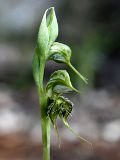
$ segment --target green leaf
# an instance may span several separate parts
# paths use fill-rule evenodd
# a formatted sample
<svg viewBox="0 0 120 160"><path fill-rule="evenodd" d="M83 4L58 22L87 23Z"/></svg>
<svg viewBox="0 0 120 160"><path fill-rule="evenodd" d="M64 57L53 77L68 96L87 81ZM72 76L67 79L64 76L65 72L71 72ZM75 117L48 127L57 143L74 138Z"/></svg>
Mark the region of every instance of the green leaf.
<svg viewBox="0 0 120 160"><path fill-rule="evenodd" d="M56 62L60 63L64 63L68 65L85 83L87 83L87 79L78 72L72 65L70 61L72 52L71 51L70 47L64 44L56 42L54 42L50 49L50 51L49 55L48 60L54 60Z"/></svg>
<svg viewBox="0 0 120 160"><path fill-rule="evenodd" d="M66 70L57 70L59 71L55 71L51 76L49 81L46 86L46 90L49 97L53 96L51 95L66 93L69 91L73 91L71 90L78 92L80 92L72 86L69 75Z"/></svg>
<svg viewBox="0 0 120 160"><path fill-rule="evenodd" d="M39 68L40 66L38 54L39 50L36 46L35 53L34 54L32 63L33 75L36 85L39 86Z"/></svg>
<svg viewBox="0 0 120 160"><path fill-rule="evenodd" d="M56 39L58 35L58 26L56 17L54 9L54 7L50 7L52 8L47 9L44 14L39 30L38 35L38 44L40 51L40 55L44 57L48 57L47 56L49 52L50 47ZM47 17L47 14L50 10L50 12Z"/></svg>

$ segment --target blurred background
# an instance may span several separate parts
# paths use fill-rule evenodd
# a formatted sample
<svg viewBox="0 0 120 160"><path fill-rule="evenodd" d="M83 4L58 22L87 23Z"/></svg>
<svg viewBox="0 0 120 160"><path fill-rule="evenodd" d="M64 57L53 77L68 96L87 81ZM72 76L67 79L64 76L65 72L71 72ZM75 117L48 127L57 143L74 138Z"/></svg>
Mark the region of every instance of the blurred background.
<svg viewBox="0 0 120 160"><path fill-rule="evenodd" d="M0 160L40 160L42 156L41 127L40 129L40 116L37 92L33 78L31 64L35 46L36 45L37 35L42 16L45 10L51 6L55 7L59 25L59 36L57 41L64 43L71 46L73 53L72 58L72 62L75 66L88 80L89 84L85 85L73 72L64 65L57 64L51 61L46 64L45 77L45 82L48 80L51 73L59 68L63 68L69 71L73 85L77 87L82 92L81 96L72 92L66 95L74 104L74 110L72 116L68 120L73 129L83 137L93 143L93 152L87 143L77 138L58 120L58 124L61 141L61 148L59 149L56 135L53 128L51 135L52 140L51 153L52 160L63 160L68 158L70 160L120 160L120 1L118 0L89 0L58 0L54 1L50 0L0 0Z"/></svg>

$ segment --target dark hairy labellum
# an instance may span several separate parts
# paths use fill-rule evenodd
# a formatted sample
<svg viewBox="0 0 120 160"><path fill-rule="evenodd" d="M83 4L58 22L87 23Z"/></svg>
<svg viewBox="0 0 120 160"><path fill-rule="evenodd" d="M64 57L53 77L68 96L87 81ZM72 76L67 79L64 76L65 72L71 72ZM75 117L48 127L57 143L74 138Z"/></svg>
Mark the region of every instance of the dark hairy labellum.
<svg viewBox="0 0 120 160"><path fill-rule="evenodd" d="M52 100L51 104L48 106L47 114L48 116L51 120L54 126L54 123L56 123L56 120L58 116L62 119L68 120L67 119L70 114L71 114L73 107L73 103L69 100L66 98L62 96L58 96L56 99Z"/></svg>

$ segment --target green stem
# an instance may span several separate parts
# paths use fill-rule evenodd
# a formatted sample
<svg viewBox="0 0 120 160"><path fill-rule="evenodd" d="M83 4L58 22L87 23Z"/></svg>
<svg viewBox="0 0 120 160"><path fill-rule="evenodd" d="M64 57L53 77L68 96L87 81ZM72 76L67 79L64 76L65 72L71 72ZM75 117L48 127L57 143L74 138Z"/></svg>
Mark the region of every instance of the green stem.
<svg viewBox="0 0 120 160"><path fill-rule="evenodd" d="M50 120L47 117L46 108L47 110L47 101L46 90L45 92L43 84L44 70L45 66L45 62L42 58L40 65L40 76L39 74L40 79L39 77L40 83L39 81L40 86L38 91L39 95L40 108L41 114L41 120L42 136L43 152L43 160L50 160L50 126L51 128L50 124Z"/></svg>
<svg viewBox="0 0 120 160"><path fill-rule="evenodd" d="M42 135L43 149L43 160L50 160L50 120L45 118L43 119L42 120L41 126L42 128Z"/></svg>

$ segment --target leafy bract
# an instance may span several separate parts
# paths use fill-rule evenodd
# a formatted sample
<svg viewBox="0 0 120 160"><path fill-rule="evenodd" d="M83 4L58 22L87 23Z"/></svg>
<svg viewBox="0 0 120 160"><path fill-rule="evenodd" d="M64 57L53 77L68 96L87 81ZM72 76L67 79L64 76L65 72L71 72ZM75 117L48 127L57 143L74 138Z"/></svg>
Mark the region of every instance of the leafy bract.
<svg viewBox="0 0 120 160"><path fill-rule="evenodd" d="M56 17L54 9L54 7L50 7L52 8L47 9L44 14L39 30L38 35L37 47L36 47L34 55L32 64L33 70L33 75L35 80L35 84L36 82L37 86L39 86L39 82L40 74L41 74L40 72L40 68L42 63L45 63L47 55L49 52L49 50L51 46L56 39L58 35L58 26ZM48 17L47 15L48 12Z"/></svg>
<svg viewBox="0 0 120 160"><path fill-rule="evenodd" d="M64 63L68 65L85 83L87 83L87 79L78 72L72 65L70 61L72 52L71 51L70 47L64 44L56 42L54 42L50 49L48 57L48 60L54 60L56 62L60 63Z"/></svg>
<svg viewBox="0 0 120 160"><path fill-rule="evenodd" d="M54 9L54 7L50 7L52 8L47 9L45 13L44 14L39 30L38 35L38 43L37 41L40 51L40 56L47 57L48 52L49 54L49 49L50 47L56 39L58 35L58 25ZM47 17L47 14L50 10L50 12Z"/></svg>
<svg viewBox="0 0 120 160"><path fill-rule="evenodd" d="M73 91L71 90L78 92L80 92L72 86L69 75L66 70L57 70L59 71L55 71L51 76L49 81L46 86L46 90L49 97L50 97L55 94L59 94L66 93L69 91Z"/></svg>
<svg viewBox="0 0 120 160"><path fill-rule="evenodd" d="M70 63L71 54L71 50L70 47L64 44L56 42L54 42L50 49L49 58L49 60L54 60L56 62L62 63L66 63L66 64Z"/></svg>

